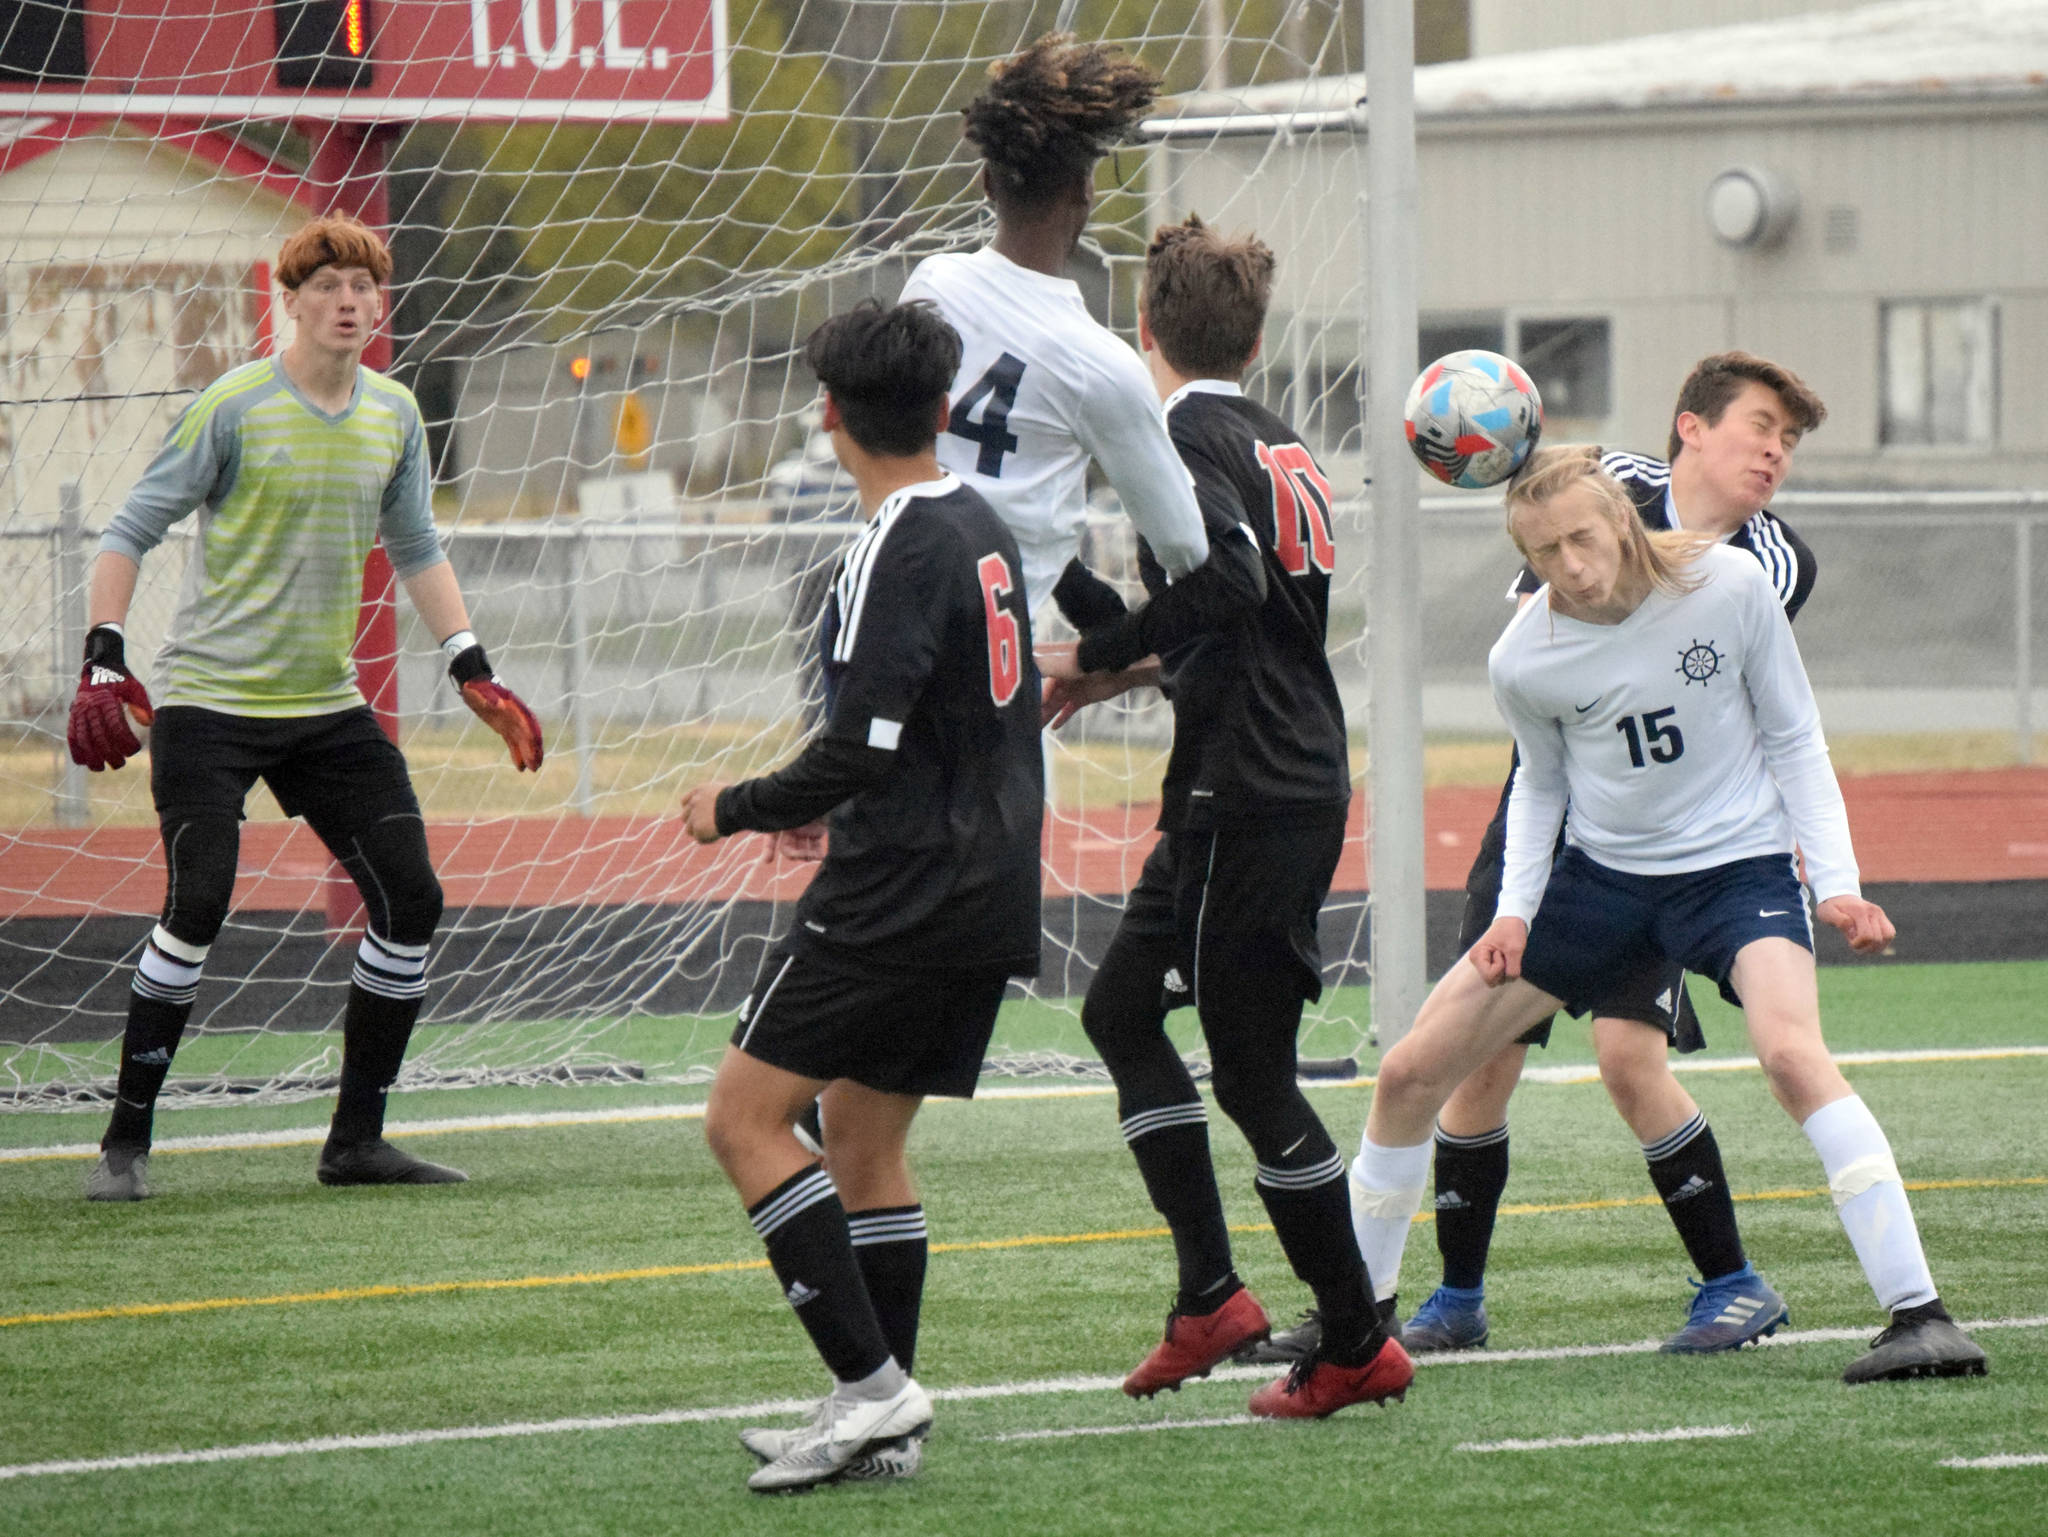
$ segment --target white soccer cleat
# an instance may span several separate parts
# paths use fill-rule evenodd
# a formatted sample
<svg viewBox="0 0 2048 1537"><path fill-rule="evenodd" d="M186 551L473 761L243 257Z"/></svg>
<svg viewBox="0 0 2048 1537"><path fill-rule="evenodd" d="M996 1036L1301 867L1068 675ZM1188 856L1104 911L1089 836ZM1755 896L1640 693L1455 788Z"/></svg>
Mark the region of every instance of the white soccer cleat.
<svg viewBox="0 0 2048 1537"><path fill-rule="evenodd" d="M809 1418L804 1424L789 1428L751 1427L740 1430L739 1437L742 1446L762 1463L773 1462L782 1456L802 1438L820 1426L828 1424L832 1410L832 1400L828 1395L812 1406Z"/></svg>
<svg viewBox="0 0 2048 1537"><path fill-rule="evenodd" d="M748 1487L757 1492L780 1492L804 1489L840 1476L875 1444L920 1435L932 1421L931 1401L914 1379L908 1379L901 1390L887 1399L850 1401L832 1398L814 1423L795 1433L795 1439L774 1459L749 1476Z"/></svg>
<svg viewBox="0 0 2048 1537"><path fill-rule="evenodd" d="M104 1149L94 1168L88 1172L85 1185L85 1198L92 1201L129 1202L149 1199L153 1193L147 1182L148 1152L130 1149Z"/></svg>

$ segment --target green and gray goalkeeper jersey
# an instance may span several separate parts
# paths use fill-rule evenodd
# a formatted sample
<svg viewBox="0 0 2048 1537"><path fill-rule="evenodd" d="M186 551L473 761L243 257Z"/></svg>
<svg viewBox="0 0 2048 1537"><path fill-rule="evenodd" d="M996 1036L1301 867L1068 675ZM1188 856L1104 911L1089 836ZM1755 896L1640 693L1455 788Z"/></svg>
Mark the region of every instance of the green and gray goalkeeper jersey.
<svg viewBox="0 0 2048 1537"><path fill-rule="evenodd" d="M216 381L185 411L103 535L100 547L140 561L178 521L198 508L201 518L173 620L150 682L158 704L198 706L237 715L272 718L314 716L363 705L352 658L364 562L379 535L398 575L407 578L445 558L432 522L424 437L418 405L406 387L359 367L354 395L346 410L331 417L302 396L274 359L239 366Z"/></svg>

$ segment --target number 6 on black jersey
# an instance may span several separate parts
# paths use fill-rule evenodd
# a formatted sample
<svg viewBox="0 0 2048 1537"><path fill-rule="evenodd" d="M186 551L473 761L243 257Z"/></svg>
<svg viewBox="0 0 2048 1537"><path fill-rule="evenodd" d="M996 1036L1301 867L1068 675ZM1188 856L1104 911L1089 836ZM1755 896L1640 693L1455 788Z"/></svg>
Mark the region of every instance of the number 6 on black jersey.
<svg viewBox="0 0 2048 1537"><path fill-rule="evenodd" d="M986 622L991 697L998 707L1007 705L1016 694L1022 674L1019 628L1015 615L1002 605L1001 600L1015 590L1015 577L1001 553L992 552L981 557L976 566L983 598Z"/></svg>

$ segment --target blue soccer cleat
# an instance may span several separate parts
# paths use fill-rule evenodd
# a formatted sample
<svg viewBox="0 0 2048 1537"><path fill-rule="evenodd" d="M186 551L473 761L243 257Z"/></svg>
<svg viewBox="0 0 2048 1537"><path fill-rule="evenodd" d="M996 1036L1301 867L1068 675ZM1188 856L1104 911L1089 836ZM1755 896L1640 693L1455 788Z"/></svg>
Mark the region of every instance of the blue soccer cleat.
<svg viewBox="0 0 2048 1537"><path fill-rule="evenodd" d="M1483 1289L1465 1289L1440 1286L1423 1303L1405 1325L1403 1338L1406 1349L1412 1355L1473 1349L1484 1345L1489 1335L1489 1325L1483 1302Z"/></svg>
<svg viewBox="0 0 2048 1537"><path fill-rule="evenodd" d="M1768 1336L1790 1320L1786 1301L1749 1266L1743 1270L1707 1283L1692 1282L1696 1289L1687 1324L1659 1347L1664 1353L1703 1354L1734 1350Z"/></svg>

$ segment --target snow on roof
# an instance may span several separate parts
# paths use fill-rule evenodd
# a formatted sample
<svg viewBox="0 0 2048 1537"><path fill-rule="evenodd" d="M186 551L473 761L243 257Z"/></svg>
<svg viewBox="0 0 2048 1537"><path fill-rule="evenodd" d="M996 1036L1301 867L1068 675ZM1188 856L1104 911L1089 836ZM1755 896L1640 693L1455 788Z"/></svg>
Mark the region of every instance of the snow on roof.
<svg viewBox="0 0 2048 1537"><path fill-rule="evenodd" d="M2041 0L1892 0L1855 9L1422 66L1414 72L1417 119L1563 112L2048 94L2048 4ZM1361 73L1315 81L1282 82L1228 94L1236 110L1281 112L1345 106L1363 96L1365 76ZM1224 104L1213 94L1188 103L1194 111L1215 112Z"/></svg>

